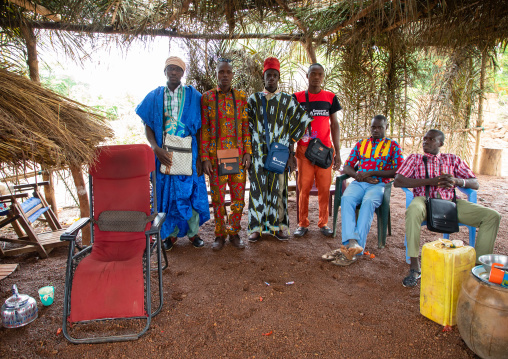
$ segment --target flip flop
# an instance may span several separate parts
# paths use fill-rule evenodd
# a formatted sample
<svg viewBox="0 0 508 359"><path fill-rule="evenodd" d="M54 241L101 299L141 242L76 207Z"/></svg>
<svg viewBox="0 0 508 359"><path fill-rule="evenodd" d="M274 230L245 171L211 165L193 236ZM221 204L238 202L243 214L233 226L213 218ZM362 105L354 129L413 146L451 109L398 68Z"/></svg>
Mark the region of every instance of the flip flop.
<svg viewBox="0 0 508 359"><path fill-rule="evenodd" d="M330 251L322 255L321 258L326 261L331 261L335 259L341 252L341 250L340 249L337 249Z"/></svg>

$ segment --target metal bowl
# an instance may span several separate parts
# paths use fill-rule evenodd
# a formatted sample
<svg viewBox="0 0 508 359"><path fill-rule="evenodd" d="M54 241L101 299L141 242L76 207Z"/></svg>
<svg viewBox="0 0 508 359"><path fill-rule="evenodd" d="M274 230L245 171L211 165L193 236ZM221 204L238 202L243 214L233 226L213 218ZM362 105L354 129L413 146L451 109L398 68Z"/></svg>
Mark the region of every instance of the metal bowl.
<svg viewBox="0 0 508 359"><path fill-rule="evenodd" d="M483 267L484 267L486 272L490 274L492 264L494 263L498 263L502 265L504 267L508 267L508 256L499 254L486 254L488 255L483 255L479 257L479 262L482 263Z"/></svg>

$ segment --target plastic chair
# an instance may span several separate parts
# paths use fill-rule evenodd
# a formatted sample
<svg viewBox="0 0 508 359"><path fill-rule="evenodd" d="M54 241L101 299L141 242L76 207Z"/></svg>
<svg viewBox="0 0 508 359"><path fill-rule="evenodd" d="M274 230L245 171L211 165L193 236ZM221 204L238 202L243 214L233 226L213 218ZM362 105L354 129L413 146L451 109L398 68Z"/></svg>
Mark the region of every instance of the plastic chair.
<svg viewBox="0 0 508 359"><path fill-rule="evenodd" d="M155 178L155 160L153 151L146 145L121 145L98 148L97 161L90 171L90 218L81 218L62 235L61 240L70 242L66 275L63 320L63 334L72 343L92 343L133 340L138 338L148 330L152 317L159 313L163 305L162 282L162 268L160 228L166 217L165 213L150 214L152 208L157 208L156 186L150 180ZM75 338L69 332L67 323L80 323L101 320L127 319L132 318L140 320L145 324L143 329L137 333L124 335L105 335ZM151 254L156 251L159 291L159 306L153 313L151 306ZM80 229L91 223L91 236L92 244L74 255L76 238ZM106 330L106 326L99 329Z"/></svg>
<svg viewBox="0 0 508 359"><path fill-rule="evenodd" d="M10 249L3 249L0 245L0 257L9 256L13 256L29 252L37 251L41 258L47 258L50 251L54 248L68 244L60 242L60 236L64 231L58 221L56 216L40 192L38 187L50 184L47 181L38 183L17 185L13 187L13 193L6 195L0 196L0 203L5 204L7 208L0 212L0 216L6 216L0 223L0 228L11 225L18 237L14 239L9 237L1 236L0 241L9 242L23 245L19 247ZM38 220L44 221L51 229L51 231L38 234L32 224Z"/></svg>
<svg viewBox="0 0 508 359"><path fill-rule="evenodd" d="M382 202L380 206L374 210L377 217L378 231L378 248L384 248L386 244L387 232L391 237L391 230L390 199L393 181L385 184L385 188ZM339 208L341 204L341 198L346 187L345 182L350 176L343 174L343 175L336 177L335 192L333 214L333 236L336 236L336 227ZM356 210L357 214L362 204L358 205Z"/></svg>
<svg viewBox="0 0 508 359"><path fill-rule="evenodd" d="M477 191L472 189L468 188L457 187L460 191L467 195L467 200L473 203L477 203ZM459 223L459 226L464 226L468 227L469 233L469 245L473 247L475 246L476 227L464 225L466 224ZM401 187L404 192L405 192L406 196L406 209L407 209L414 197L413 193L409 188ZM404 244L406 248L406 262L410 264L410 258L407 254L407 237L405 236ZM444 239L449 239L449 234L442 234ZM428 223L426 221L422 221L422 226L424 226Z"/></svg>

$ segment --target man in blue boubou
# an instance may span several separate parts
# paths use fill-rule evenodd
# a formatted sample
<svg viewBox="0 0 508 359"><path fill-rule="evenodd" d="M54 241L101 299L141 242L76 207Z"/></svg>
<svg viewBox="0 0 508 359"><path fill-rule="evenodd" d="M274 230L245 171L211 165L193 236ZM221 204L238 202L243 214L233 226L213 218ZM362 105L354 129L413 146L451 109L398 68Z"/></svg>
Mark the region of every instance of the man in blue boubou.
<svg viewBox="0 0 508 359"><path fill-rule="evenodd" d="M191 86L184 86L181 82L186 67L183 60L175 56L171 56L166 60L164 70L167 80L167 86L161 86L150 92L136 108L136 112L141 118L145 126L147 139L156 156L156 180L158 212L166 212L167 216L161 230L161 235L164 240L163 246L167 251L172 248L178 237L187 236L195 248L203 247L204 243L198 234L199 227L210 219L207 191L198 153L198 143L196 139L201 127L201 109L200 104L201 94ZM161 164L168 168L178 165L174 163L172 153L162 148L166 136L176 136L184 138L192 137L192 174L187 176L165 174L161 172Z"/></svg>

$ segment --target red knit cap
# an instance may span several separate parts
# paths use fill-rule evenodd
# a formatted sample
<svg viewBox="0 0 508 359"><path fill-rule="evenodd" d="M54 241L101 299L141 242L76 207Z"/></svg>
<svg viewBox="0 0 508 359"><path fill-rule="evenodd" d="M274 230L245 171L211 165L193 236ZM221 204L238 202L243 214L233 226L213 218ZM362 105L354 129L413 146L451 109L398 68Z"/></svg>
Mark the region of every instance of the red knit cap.
<svg viewBox="0 0 508 359"><path fill-rule="evenodd" d="M269 69L274 69L278 71L280 74L280 63L278 59L274 57L268 57L270 58L266 58L264 62L263 74Z"/></svg>

